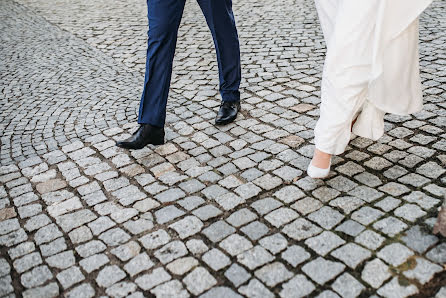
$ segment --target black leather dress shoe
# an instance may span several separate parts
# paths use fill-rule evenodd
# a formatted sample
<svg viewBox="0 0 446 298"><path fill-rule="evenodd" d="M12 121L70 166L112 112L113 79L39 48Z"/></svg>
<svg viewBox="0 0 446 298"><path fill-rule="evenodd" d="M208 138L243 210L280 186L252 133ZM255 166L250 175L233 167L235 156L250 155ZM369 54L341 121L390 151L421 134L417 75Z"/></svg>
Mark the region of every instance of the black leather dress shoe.
<svg viewBox="0 0 446 298"><path fill-rule="evenodd" d="M233 102L222 102L218 113L215 122L218 125L224 125L233 122L236 118L239 111L241 107L240 105L240 101L237 101Z"/></svg>
<svg viewBox="0 0 446 298"><path fill-rule="evenodd" d="M138 130L130 137L124 140L116 142L116 146L127 149L140 149L144 148L147 144L159 145L164 144L164 129L162 128L155 127L149 124L141 124Z"/></svg>

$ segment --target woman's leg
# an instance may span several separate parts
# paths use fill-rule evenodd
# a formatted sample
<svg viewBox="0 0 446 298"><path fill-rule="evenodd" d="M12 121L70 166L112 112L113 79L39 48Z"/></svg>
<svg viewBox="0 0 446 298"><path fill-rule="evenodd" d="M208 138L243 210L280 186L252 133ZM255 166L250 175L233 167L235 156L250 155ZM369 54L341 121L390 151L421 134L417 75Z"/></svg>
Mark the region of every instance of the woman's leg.
<svg viewBox="0 0 446 298"><path fill-rule="evenodd" d="M361 108L367 98L367 87L369 80L372 61L372 51L374 36L374 30L379 2L378 0L359 1L351 0L338 0L336 6L329 1L319 0L317 4L319 14L321 21L325 33L331 36L325 36L327 43L327 51L321 87L321 98L320 117L315 129L315 141L316 149L312 164L320 168L328 168L331 154L341 154L349 142L351 134L351 124L355 116ZM336 13L326 13L331 9L336 9ZM334 20L326 16L334 16ZM327 28L328 24L334 28Z"/></svg>

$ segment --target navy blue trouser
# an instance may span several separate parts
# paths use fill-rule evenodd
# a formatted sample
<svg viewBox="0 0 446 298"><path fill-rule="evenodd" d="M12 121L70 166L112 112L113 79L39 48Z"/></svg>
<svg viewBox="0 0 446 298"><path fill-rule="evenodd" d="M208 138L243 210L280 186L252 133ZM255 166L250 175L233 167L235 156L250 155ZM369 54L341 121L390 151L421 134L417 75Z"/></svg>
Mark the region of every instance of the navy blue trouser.
<svg viewBox="0 0 446 298"><path fill-rule="evenodd" d="M150 124L159 127L164 127L166 115L166 107L171 78L172 66L175 50L178 30L181 20L186 0L147 0L149 25L146 67L144 88L140 104L138 123ZM218 62L220 86L220 91L223 101L240 101L239 87L241 78L240 51L238 37L233 13L231 0L197 0L205 17L213 38Z"/></svg>

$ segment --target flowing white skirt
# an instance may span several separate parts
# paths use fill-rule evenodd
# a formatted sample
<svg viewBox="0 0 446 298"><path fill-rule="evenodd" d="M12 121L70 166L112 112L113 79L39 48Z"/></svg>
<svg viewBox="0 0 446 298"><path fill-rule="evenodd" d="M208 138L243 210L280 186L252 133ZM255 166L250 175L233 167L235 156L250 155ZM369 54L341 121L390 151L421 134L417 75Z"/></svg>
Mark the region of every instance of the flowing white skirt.
<svg viewBox="0 0 446 298"><path fill-rule="evenodd" d="M354 118L359 115L353 129L354 134L375 140L384 134L384 114L389 113L405 115L420 111L422 107L422 94L419 70L418 33L418 17L433 0L315 0L327 47L327 51L322 80L320 116L315 129L315 144L317 149L330 154L341 154L345 149L351 137L351 124Z"/></svg>

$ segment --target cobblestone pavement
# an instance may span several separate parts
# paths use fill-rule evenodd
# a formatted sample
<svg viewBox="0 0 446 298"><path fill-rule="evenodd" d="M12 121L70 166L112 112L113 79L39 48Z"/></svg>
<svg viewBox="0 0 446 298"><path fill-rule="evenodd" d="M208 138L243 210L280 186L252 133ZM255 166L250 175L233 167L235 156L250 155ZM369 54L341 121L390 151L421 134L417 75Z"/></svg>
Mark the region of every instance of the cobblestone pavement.
<svg viewBox="0 0 446 298"><path fill-rule="evenodd" d="M217 68L211 37L196 1L188 1L180 31L168 110L167 145L130 152L114 147L114 140L126 137L135 129L138 104L142 86L146 37L146 3L141 0L112 1L98 0L1 0L0 5L0 128L1 132L0 203L0 296L11 297L151 297L275 297L346 297L367 296L400 297L446 297L446 240L430 232L445 194L446 176L446 1L438 1L422 16L421 29L422 74L425 96L425 110L412 116L386 116L386 135L376 142L356 137L345 154L334 159L333 174L326 182L309 179L304 172L312 152L313 129L318 113L320 77L325 48L312 0L237 0L234 5L241 42L243 73L242 91L243 111L236 123L219 128L212 125L219 104Z"/></svg>

